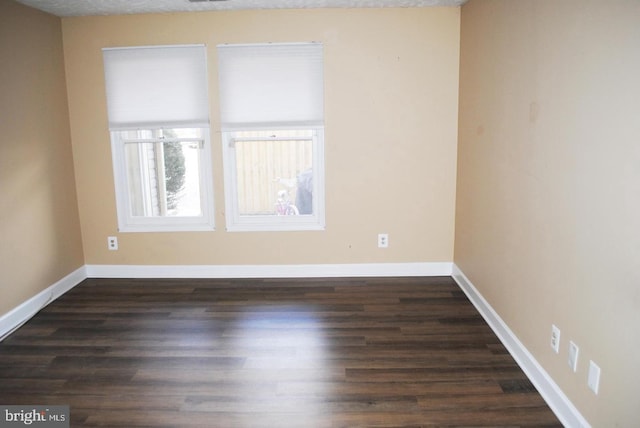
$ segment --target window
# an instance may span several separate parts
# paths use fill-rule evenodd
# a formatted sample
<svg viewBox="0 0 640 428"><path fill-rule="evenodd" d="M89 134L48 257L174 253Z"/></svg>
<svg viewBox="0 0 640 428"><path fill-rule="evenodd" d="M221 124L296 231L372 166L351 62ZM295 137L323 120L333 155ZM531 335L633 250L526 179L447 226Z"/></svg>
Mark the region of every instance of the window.
<svg viewBox="0 0 640 428"><path fill-rule="evenodd" d="M322 45L317 43L234 45L218 45L221 116L227 229L237 231L260 230L320 230L324 228L324 146Z"/></svg>
<svg viewBox="0 0 640 428"><path fill-rule="evenodd" d="M207 88L206 54L204 45L189 45L103 49L105 73L119 231L172 231L213 230L213 207Z"/></svg>
<svg viewBox="0 0 640 428"><path fill-rule="evenodd" d="M211 230L213 225L206 221L207 195L211 193L209 164L210 154L209 144L207 140L208 129L198 128L177 128L173 129L151 129L113 132L112 145L114 153L114 169L116 177L117 200L119 219L124 220L124 224L119 224L122 231L150 230L158 231L167 230Z"/></svg>

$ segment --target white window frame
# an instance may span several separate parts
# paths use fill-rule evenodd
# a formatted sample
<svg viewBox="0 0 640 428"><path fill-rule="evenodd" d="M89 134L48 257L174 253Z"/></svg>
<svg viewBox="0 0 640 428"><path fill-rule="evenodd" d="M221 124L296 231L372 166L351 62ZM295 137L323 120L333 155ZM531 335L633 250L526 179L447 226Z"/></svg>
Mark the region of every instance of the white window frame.
<svg viewBox="0 0 640 428"><path fill-rule="evenodd" d="M323 48L320 42L304 43L276 43L241 45L218 45L219 67L221 128L225 185L225 211L226 227L228 231L299 231L325 229L325 184L323 90ZM241 215L239 210L237 165L235 147L236 133L248 131L285 131L290 130L312 130L312 169L313 173L312 214L294 215ZM275 138L290 141L291 137Z"/></svg>
<svg viewBox="0 0 640 428"><path fill-rule="evenodd" d="M312 156L313 184L312 200L313 214L307 215L280 216L274 215L240 215L239 210L235 144L237 131L226 131L222 133L223 149L223 162L225 182L226 226L228 231L246 232L251 231L301 231L324 230L325 226L324 147L324 127L310 127L304 128L314 132L311 138L313 150ZM240 131L266 131L265 127L243 127ZM292 137L282 137L281 140L292 140ZM256 138L247 138L253 142Z"/></svg>
<svg viewBox="0 0 640 428"><path fill-rule="evenodd" d="M171 139L150 138L127 140L122 137L124 131L111 131L111 142L118 223L118 231L123 232L164 232L187 231L215 231L213 197L213 181L211 163L211 149L209 128L200 128L202 133L202 139L179 138ZM125 148L125 144L167 142L189 142L187 141L199 142L200 147L199 162L200 205L202 212L200 216L133 216L130 198ZM156 131L161 128L157 128L150 131Z"/></svg>
<svg viewBox="0 0 640 428"><path fill-rule="evenodd" d="M118 226L119 232L148 232L209 231L214 230L214 211L212 165L209 121L208 80L206 46L202 44L189 45L169 45L103 48L107 105L111 143ZM201 129L201 136L193 140L200 141L199 166L200 203L201 215L186 216L179 216L156 213L134 217L130 199L125 144L161 142L157 131L181 128ZM151 131L154 137L148 139L138 132L138 138L125 140L131 136L124 134L133 131ZM174 139L162 139L162 142L190 140L181 136ZM163 189L158 187L159 198L164 198ZM147 172L141 171L141 181ZM142 203L151 203L150 198ZM166 99L174 100L167 104Z"/></svg>

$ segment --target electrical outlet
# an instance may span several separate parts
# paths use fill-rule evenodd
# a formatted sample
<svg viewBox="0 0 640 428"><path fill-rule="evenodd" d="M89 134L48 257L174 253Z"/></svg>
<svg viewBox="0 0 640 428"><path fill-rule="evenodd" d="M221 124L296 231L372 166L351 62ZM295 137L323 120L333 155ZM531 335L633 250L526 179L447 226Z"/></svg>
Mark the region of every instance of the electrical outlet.
<svg viewBox="0 0 640 428"><path fill-rule="evenodd" d="M388 234L378 234L378 247L381 248L387 248L389 244L388 241Z"/></svg>
<svg viewBox="0 0 640 428"><path fill-rule="evenodd" d="M112 251L118 250L118 242L117 237L113 236L109 236L108 239L108 249Z"/></svg>
<svg viewBox="0 0 640 428"><path fill-rule="evenodd" d="M556 352L554 353L559 353L560 339L560 330L557 326L553 325L552 324L551 343L551 348Z"/></svg>
<svg viewBox="0 0 640 428"><path fill-rule="evenodd" d="M577 371L577 364L578 360L579 348L574 342L570 341L569 344L568 360L567 360L569 365L574 373Z"/></svg>
<svg viewBox="0 0 640 428"><path fill-rule="evenodd" d="M599 366L597 364L590 360L588 376L588 386L597 396L598 392L600 379L600 375L601 371Z"/></svg>

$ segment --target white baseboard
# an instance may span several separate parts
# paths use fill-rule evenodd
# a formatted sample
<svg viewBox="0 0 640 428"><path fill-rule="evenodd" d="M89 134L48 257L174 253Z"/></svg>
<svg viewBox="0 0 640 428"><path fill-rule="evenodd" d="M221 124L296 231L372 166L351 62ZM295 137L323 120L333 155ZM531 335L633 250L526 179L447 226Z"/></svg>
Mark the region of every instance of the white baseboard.
<svg viewBox="0 0 640 428"><path fill-rule="evenodd" d="M574 427L591 428L589 424L558 386L496 312L459 268L454 263L452 276L504 345L556 415L565 427Z"/></svg>
<svg viewBox="0 0 640 428"><path fill-rule="evenodd" d="M0 341L22 325L42 309L68 291L87 278L85 265L76 270L34 296L0 317Z"/></svg>
<svg viewBox="0 0 640 428"><path fill-rule="evenodd" d="M91 278L277 278L316 277L354 277L399 276L452 276L452 263L448 262L441 263L381 263L359 264L320 264L298 265L165 265L86 265L87 276Z"/></svg>

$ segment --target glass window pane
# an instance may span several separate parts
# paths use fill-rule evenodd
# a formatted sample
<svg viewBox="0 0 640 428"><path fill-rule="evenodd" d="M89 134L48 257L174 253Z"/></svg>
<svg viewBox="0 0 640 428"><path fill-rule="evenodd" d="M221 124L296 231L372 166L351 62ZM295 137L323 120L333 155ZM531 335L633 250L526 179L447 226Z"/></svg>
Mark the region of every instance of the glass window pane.
<svg viewBox="0 0 640 428"><path fill-rule="evenodd" d="M290 131L257 131L236 133L234 143L235 149L238 209L241 216L264 215L282 216L293 215L313 215L313 176L312 172L313 158L313 147L312 130L292 130Z"/></svg>
<svg viewBox="0 0 640 428"><path fill-rule="evenodd" d="M125 144L125 157L127 172L128 192L132 216L154 217L177 216L202 216L200 189L200 142L196 141L182 142L163 142L137 142ZM165 130L165 138L176 138L167 134Z"/></svg>

